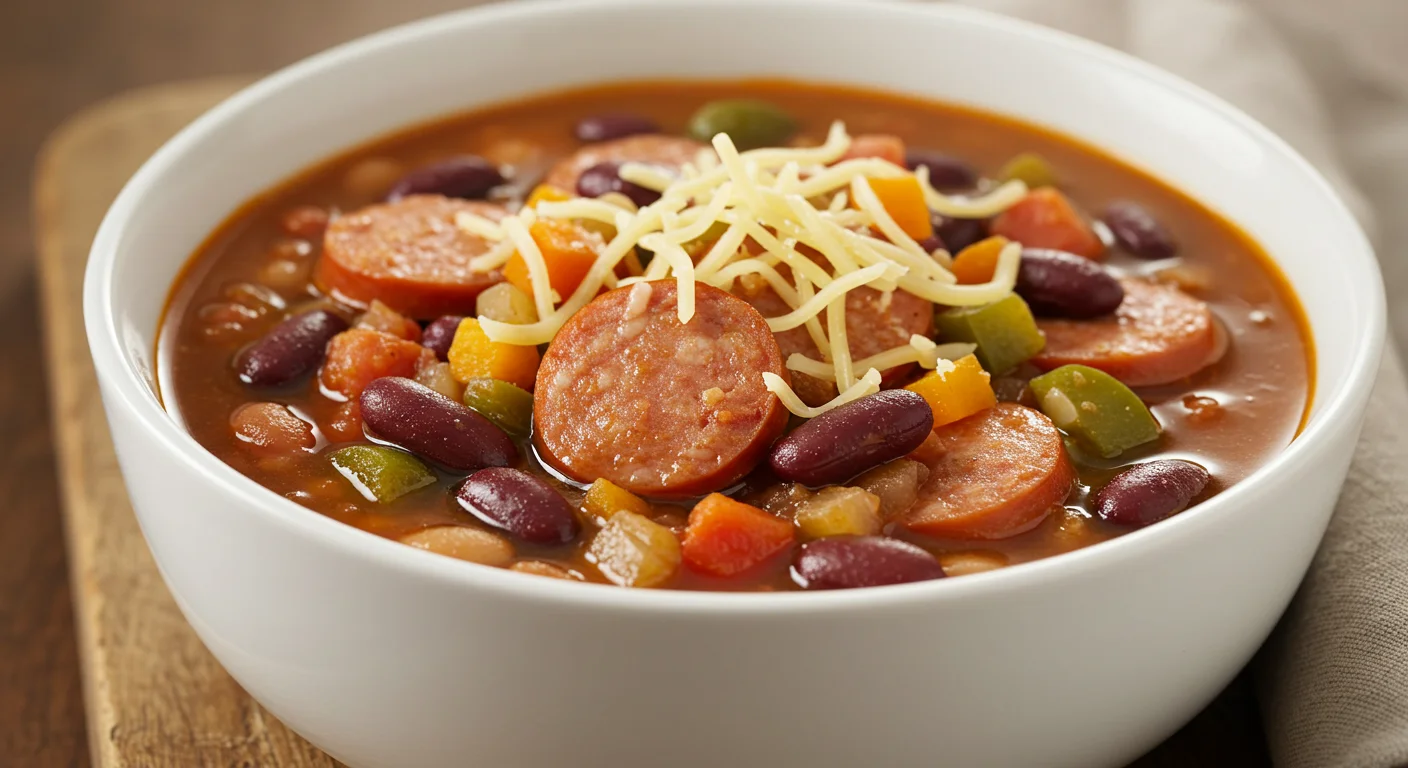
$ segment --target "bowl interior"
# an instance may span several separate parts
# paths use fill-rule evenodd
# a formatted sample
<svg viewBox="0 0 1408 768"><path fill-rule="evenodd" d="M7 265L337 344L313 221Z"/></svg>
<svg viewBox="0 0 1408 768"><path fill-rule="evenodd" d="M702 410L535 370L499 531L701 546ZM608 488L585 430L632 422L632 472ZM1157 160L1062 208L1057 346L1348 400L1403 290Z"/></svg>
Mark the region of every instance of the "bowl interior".
<svg viewBox="0 0 1408 768"><path fill-rule="evenodd" d="M516 3L425 20L338 48L276 74L217 108L171 142L136 176L114 206L96 242L85 297L89 327L100 369L121 357L130 389L154 409L154 337L167 290L183 264L211 230L247 199L321 159L417 121L546 90L619 79L773 76L859 85L970 105L1035 122L1089 141L1173 184L1245 228L1280 263L1300 296L1312 325L1318 358L1313 425L1363 376L1382 336L1382 296L1374 259L1357 225L1320 177L1282 143L1234 110L1175 78L1095 45L1017 22L944 6L822 0L688 0L666 3L591 0L571 3ZM630 45L602 48L612 38L630 40ZM728 51L704 42L728 39Z"/></svg>

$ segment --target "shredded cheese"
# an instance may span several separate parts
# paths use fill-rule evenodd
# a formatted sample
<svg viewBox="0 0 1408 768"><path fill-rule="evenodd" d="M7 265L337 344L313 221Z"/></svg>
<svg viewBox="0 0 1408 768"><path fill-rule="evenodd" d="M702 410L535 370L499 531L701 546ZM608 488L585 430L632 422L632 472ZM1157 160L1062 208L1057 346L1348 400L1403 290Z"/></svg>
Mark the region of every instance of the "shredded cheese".
<svg viewBox="0 0 1408 768"><path fill-rule="evenodd" d="M1020 244L1010 243L999 255L992 280L979 285L959 285L950 270L951 258L942 248L931 253L903 231L875 193L868 180L907 175L909 171L877 158L842 159L852 143L843 123L833 123L822 146L800 148L764 148L742 152L722 133L676 173L648 163L625 162L618 171L623 179L660 194L659 200L639 208L622 195L542 203L496 222L469 213L456 216L456 227L493 243L488 252L471 260L472 269L489 270L502 266L517 251L527 267L540 320L521 326L481 318L481 326L490 340L527 346L549 342L566 321L606 287L636 285L672 278L677 283L678 321L688 324L694 316L696 283L732 291L740 280L751 290L772 290L789 310L766 321L774 333L804 327L822 359L793 354L785 363L794 372L837 383L840 395L822 406L807 407L781 377L765 372L764 384L792 413L809 418L879 390L880 371L912 363L929 370L946 370L956 358L972 352L971 344L937 344L924 336L859 360L852 359L846 323L848 293L864 286L882 292L878 307L885 309L895 289L947 306L972 306L999 300L1012 291L1020 260ZM534 218L594 220L617 229L572 295L564 299L550 291L546 261L528 231ZM929 208L944 216L987 217L999 214L1027 193L1022 182L1010 182L975 197L946 196L934 190L923 167L915 173ZM655 255L641 274L616 279L615 267L639 247ZM695 262L684 247L723 230Z"/></svg>

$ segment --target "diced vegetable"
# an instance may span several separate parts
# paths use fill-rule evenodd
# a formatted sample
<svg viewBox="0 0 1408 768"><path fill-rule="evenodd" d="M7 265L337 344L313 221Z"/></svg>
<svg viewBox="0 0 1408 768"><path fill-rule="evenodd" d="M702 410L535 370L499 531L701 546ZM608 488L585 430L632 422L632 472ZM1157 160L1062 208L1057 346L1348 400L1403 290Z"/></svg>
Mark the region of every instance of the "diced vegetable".
<svg viewBox="0 0 1408 768"><path fill-rule="evenodd" d="M448 363L436 361L425 365L423 361L416 373L415 380L420 383L453 400L459 401L463 397L464 389L463 385L454 378Z"/></svg>
<svg viewBox="0 0 1408 768"><path fill-rule="evenodd" d="M1020 243L1027 248L1046 248L1064 251L1089 258L1100 259L1104 254L1104 245L1092 228L1063 193L1051 186L1032 191L993 220L989 230L994 234L1001 235Z"/></svg>
<svg viewBox="0 0 1408 768"><path fill-rule="evenodd" d="M563 202L573 199L572 194L558 187L548 184L538 184L523 204L523 208L535 208L540 202Z"/></svg>
<svg viewBox="0 0 1408 768"><path fill-rule="evenodd" d="M528 230L541 252L547 268L550 287L564 301L574 292L594 263L604 244L601 235L566 219L538 219ZM513 253L503 270L506 281L528 294L532 294L532 283L526 262L519 253Z"/></svg>
<svg viewBox="0 0 1408 768"><path fill-rule="evenodd" d="M866 472L852 481L851 485L875 495L879 500L879 513L883 519L888 520L904 513L917 501L919 490L929 475L928 467L921 462L909 459L900 459Z"/></svg>
<svg viewBox="0 0 1408 768"><path fill-rule="evenodd" d="M1031 189L1054 186L1057 182L1056 174L1046 159L1039 154L1027 152L1016 155L1004 165L999 174L999 178L1004 181L1019 180L1023 182Z"/></svg>
<svg viewBox="0 0 1408 768"><path fill-rule="evenodd" d="M1042 411L1060 428L1075 438L1082 447L1102 457L1113 458L1128 449L1158 439L1160 432L1159 425L1140 398L1121 382L1104 372L1087 366L1072 364L1060 367L1031 380L1030 387Z"/></svg>
<svg viewBox="0 0 1408 768"><path fill-rule="evenodd" d="M400 541L405 544L438 554L470 562L499 567L506 565L513 560L515 553L513 545L506 539L490 532L466 526L454 525L441 525L428 528L402 537Z"/></svg>
<svg viewBox="0 0 1408 768"><path fill-rule="evenodd" d="M921 378L905 387L919 394L929 403L934 415L934 427L939 427L995 406L997 400L990 383L990 374L985 371L975 355L968 355L954 362L954 369L943 373L936 370L925 373Z"/></svg>
<svg viewBox="0 0 1408 768"><path fill-rule="evenodd" d="M529 434L533 408L532 394L517 386L501 380L487 378L476 378L464 383L463 403L485 417L512 436L522 439Z"/></svg>
<svg viewBox="0 0 1408 768"><path fill-rule="evenodd" d="M598 521L607 521L620 511L625 511L644 516L650 516L652 512L651 506L647 501L603 478L597 478L588 489L583 500L583 510Z"/></svg>
<svg viewBox="0 0 1408 768"><path fill-rule="evenodd" d="M690 513L682 549L684 559L695 569L717 576L732 576L752 568L787 548L793 541L792 526L762 510L714 492L698 502Z"/></svg>
<svg viewBox="0 0 1408 768"><path fill-rule="evenodd" d="M987 283L991 281L995 272L999 256L1009 241L1000 235L986 238L964 248L955 256L951 269L959 284L968 285Z"/></svg>
<svg viewBox="0 0 1408 768"><path fill-rule="evenodd" d="M708 144L716 134L727 133L740 152L761 147L783 145L796 129L798 124L789 114L777 106L765 101L749 99L735 99L714 101L706 104L693 114L688 124L687 133L692 139Z"/></svg>
<svg viewBox="0 0 1408 768"><path fill-rule="evenodd" d="M695 260L702 258L718 239L722 237L729 227L726 223L715 221L699 238L682 243L682 248Z"/></svg>
<svg viewBox="0 0 1408 768"><path fill-rule="evenodd" d="M339 473L349 480L360 493L369 500L381 503L388 503L406 494L435 483L435 476L427 466L410 454L384 446L357 445L340 449L329 454L329 460Z"/></svg>
<svg viewBox="0 0 1408 768"><path fill-rule="evenodd" d="M538 320L535 304L531 296L510 283L499 283L483 291L476 299L476 315L501 322L512 324L530 324Z"/></svg>
<svg viewBox="0 0 1408 768"><path fill-rule="evenodd" d="M830 486L822 489L797 507L795 522L802 536L809 538L820 538L842 535L868 536L878 534L882 526L879 497L868 491L855 487Z"/></svg>
<svg viewBox="0 0 1408 768"><path fill-rule="evenodd" d="M779 518L790 520L794 518L796 509L799 505L814 493L801 483L778 483L767 488L751 500L754 505Z"/></svg>
<svg viewBox="0 0 1408 768"><path fill-rule="evenodd" d="M418 323L400 314L379 300L373 299L367 310L358 319L354 326L378 331L413 342L419 342L421 338L421 329Z"/></svg>
<svg viewBox="0 0 1408 768"><path fill-rule="evenodd" d="M332 338L327 347L327 355L319 374L320 385L326 390L339 393L349 399L357 397L366 386L376 379L389 376L414 378L422 356L434 359L434 353L415 343L384 333L364 328L353 328Z"/></svg>
<svg viewBox="0 0 1408 768"><path fill-rule="evenodd" d="M672 577L678 569L682 559L680 542L669 529L635 513L620 510L597 534L590 545L589 554L603 575L617 585L633 587L653 587L662 585Z"/></svg>
<svg viewBox="0 0 1408 768"><path fill-rule="evenodd" d="M911 175L906 175L892 178L867 178L868 182L886 211L906 234L918 242L933 236L932 217L917 178Z"/></svg>
<svg viewBox="0 0 1408 768"><path fill-rule="evenodd" d="M489 378L509 382L531 392L540 360L537 347L515 345L491 341L475 318L467 318L462 321L453 341L448 355L451 368L456 379L462 382L468 382L474 379Z"/></svg>
<svg viewBox="0 0 1408 768"><path fill-rule="evenodd" d="M1003 374L1041 351L1045 345L1045 340L1024 300L1014 293L996 302L976 307L957 307L938 313L935 320L938 333L945 341L968 342L978 345L975 354L985 370L994 375Z"/></svg>

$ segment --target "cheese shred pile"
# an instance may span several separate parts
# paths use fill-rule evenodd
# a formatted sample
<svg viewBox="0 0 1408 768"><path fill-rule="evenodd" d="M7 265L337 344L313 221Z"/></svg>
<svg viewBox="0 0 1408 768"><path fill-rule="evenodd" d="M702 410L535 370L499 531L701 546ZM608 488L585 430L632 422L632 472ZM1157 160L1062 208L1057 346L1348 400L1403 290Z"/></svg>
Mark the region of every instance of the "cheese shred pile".
<svg viewBox="0 0 1408 768"><path fill-rule="evenodd" d="M836 122L822 145L808 148L763 148L740 153L725 133L677 174L647 164L625 163L620 170L621 178L661 194L657 202L637 208L621 195L540 203L496 222L470 214L460 214L456 226L494 244L470 266L487 271L502 266L516 252L522 256L531 279L539 321L518 326L481 317L481 327L491 340L523 346L548 343L565 322L607 287L671 278L678 283L678 319L687 324L693 316L696 281L730 292L739 280L772 288L791 310L766 322L774 332L804 327L823 357L822 361L795 353L786 362L787 369L836 383L839 396L824 405L809 408L779 375L762 373L765 385L794 414L809 418L879 390L882 370L911 362L932 370L972 351L972 344L939 344L916 334L907 344L858 360L851 358L845 319L847 293L866 285L883 293L901 290L943 306L974 306L997 301L1013 291L1019 264L1021 245L1011 242L1001 252L990 282L960 286L948 268L952 258L944 251L927 252L888 214L868 180L909 175L909 171L877 158L843 159L852 141L843 124ZM547 263L528 231L537 218L587 220L611 225L616 230L572 295L561 298L549 289ZM1013 180L973 197L946 196L931 187L925 167L915 173L929 209L946 216L983 219L1000 213L1022 198L1027 188ZM617 280L616 267L638 247L655 254L642 274ZM685 246L706 244L705 235L713 242L702 254Z"/></svg>

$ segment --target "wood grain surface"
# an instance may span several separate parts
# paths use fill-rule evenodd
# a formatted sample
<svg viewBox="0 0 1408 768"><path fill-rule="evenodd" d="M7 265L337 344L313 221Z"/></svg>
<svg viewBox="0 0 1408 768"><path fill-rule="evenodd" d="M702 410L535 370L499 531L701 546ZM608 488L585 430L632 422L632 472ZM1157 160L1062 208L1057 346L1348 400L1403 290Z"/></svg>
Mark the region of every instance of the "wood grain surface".
<svg viewBox="0 0 1408 768"><path fill-rule="evenodd" d="M117 468L96 387L79 311L83 263L102 214L124 181L165 138L238 86L243 80L213 80L156 87L126 94L87 111L56 132L40 158L36 189L39 259L52 394L51 408L60 461L60 481L66 508L69 551L92 756L95 765L187 768L191 766L331 766L337 764L270 717L234 683L196 639L163 586L131 512ZM1267 764L1252 698L1240 679L1206 712L1137 766L1255 766Z"/></svg>

